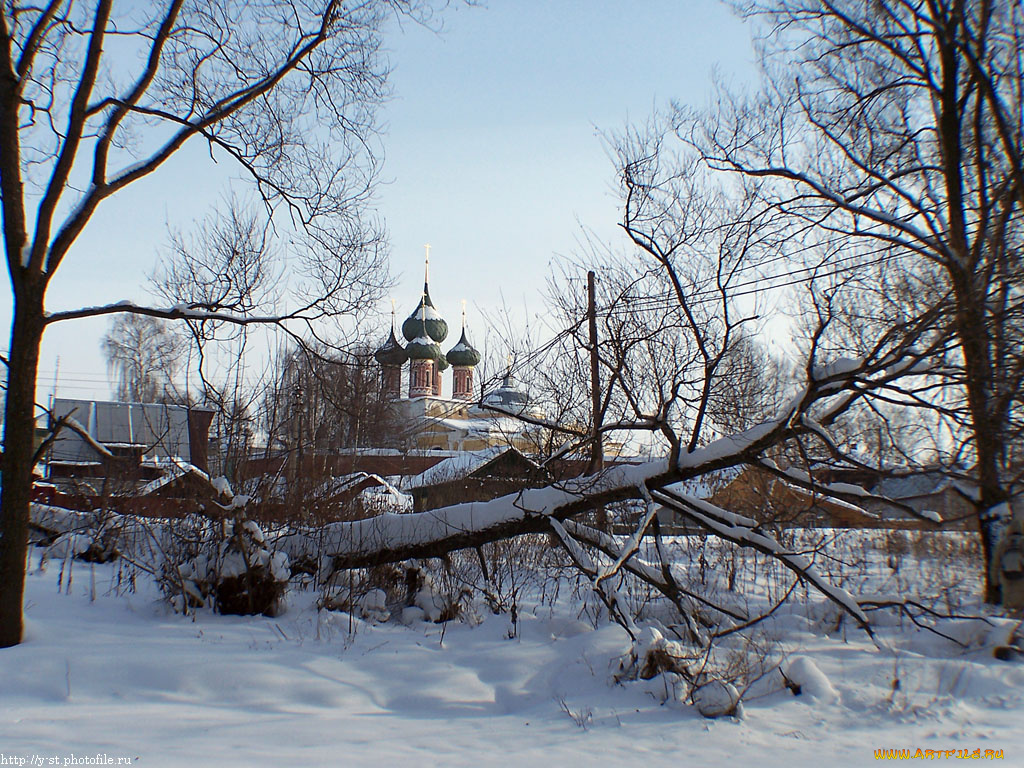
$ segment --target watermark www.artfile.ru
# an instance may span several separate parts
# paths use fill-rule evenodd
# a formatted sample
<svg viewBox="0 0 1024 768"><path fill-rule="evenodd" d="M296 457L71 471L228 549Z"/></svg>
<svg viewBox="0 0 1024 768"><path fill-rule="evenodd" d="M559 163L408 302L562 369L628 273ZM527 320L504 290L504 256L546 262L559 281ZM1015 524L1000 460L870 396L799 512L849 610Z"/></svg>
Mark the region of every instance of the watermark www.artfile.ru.
<svg viewBox="0 0 1024 768"><path fill-rule="evenodd" d="M997 750L989 749L937 749L888 749L883 748L874 750L875 760L920 760L965 759L998 760L1004 759L1004 753L1002 749Z"/></svg>

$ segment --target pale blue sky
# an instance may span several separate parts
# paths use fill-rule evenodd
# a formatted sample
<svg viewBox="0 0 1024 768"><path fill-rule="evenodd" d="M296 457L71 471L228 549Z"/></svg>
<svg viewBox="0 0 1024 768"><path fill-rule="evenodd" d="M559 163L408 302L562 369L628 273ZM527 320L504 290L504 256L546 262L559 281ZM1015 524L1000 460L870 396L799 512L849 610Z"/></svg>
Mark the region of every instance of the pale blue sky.
<svg viewBox="0 0 1024 768"><path fill-rule="evenodd" d="M709 96L714 68L729 80L751 78L753 56L748 29L716 0L555 1L494 0L481 7L454 5L446 11L440 33L409 23L390 29L385 42L393 68L393 98L383 110L385 162L376 205L390 232L392 269L399 281L394 293L401 319L414 308L421 287L423 243L431 242L431 293L457 335L461 298L469 301L469 324L478 344L485 335L481 313L500 306L502 296L517 312L542 312L541 295L552 257L576 252L582 224L604 240L616 239L619 213L614 193L614 174L599 133L646 120L652 110L674 100L701 106ZM158 250L166 241L167 224L185 230L222 195L236 172L223 163L215 167L197 144L153 177L107 202L68 258L52 289L47 307L54 309L126 299L145 300L144 284ZM105 398L109 394L99 341L109 321L91 320L52 327L44 341L40 396L50 393L56 356L61 356L61 395ZM0 303L0 322L8 329L10 299L6 292Z"/></svg>

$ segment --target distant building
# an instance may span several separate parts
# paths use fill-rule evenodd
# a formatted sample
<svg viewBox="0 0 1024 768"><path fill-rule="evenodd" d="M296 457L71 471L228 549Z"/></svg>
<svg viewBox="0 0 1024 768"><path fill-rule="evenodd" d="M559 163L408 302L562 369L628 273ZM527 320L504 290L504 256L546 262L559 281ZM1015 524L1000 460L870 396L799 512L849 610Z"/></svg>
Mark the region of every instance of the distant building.
<svg viewBox="0 0 1024 768"><path fill-rule="evenodd" d="M969 528L975 525L977 490L972 484L964 480L951 477L949 472L935 469L899 476L883 477L870 487L870 492L909 508L927 517ZM914 520L919 519L901 507L878 500L871 499L865 502L864 507L891 520Z"/></svg>
<svg viewBox="0 0 1024 768"><path fill-rule="evenodd" d="M127 480L149 481L164 475L168 466L189 465L203 472L207 470L209 429L215 411L206 408L152 403L137 403L55 398L51 408L50 429L61 419L69 416L88 437L68 427L60 430L47 453L48 478L52 481L116 477Z"/></svg>
<svg viewBox="0 0 1024 768"><path fill-rule="evenodd" d="M547 484L553 480L551 473L514 448L493 447L485 450L461 452L444 460L408 480L405 489L414 499L414 510L419 512L458 503L487 500L523 489Z"/></svg>
<svg viewBox="0 0 1024 768"><path fill-rule="evenodd" d="M478 451L497 446L512 446L526 453L536 453L542 448L545 435L542 427L514 417L522 414L537 422L543 419L544 413L531 405L528 393L516 385L509 370L499 387L481 397L475 390L474 373L482 357L469 340L464 316L460 340L445 353L440 347L448 335L448 324L432 302L429 291L429 272L427 272L419 303L400 328L405 344L398 339L393 322L389 337L374 355L381 368L381 385L384 393L396 403L403 418L411 448L425 450ZM450 368L452 372L451 398L443 397L443 374ZM403 392L403 370L407 370L407 386ZM483 406L493 406L506 413L500 413Z"/></svg>

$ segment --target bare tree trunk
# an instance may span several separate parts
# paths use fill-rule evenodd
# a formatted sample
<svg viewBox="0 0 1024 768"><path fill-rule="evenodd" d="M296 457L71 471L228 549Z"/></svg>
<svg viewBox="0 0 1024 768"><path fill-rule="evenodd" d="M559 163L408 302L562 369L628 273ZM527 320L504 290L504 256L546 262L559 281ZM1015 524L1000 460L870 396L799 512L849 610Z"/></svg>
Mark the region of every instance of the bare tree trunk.
<svg viewBox="0 0 1024 768"><path fill-rule="evenodd" d="M0 591L0 647L9 647L20 643L23 629L22 608L34 450L35 410L35 387L43 325L43 309L41 291L27 290L16 296L10 346L8 388L6 396L2 466L2 490L0 494L0 512L3 522L0 528L0 584L5 585Z"/></svg>
<svg viewBox="0 0 1024 768"><path fill-rule="evenodd" d="M1000 469L1001 451L1005 438L1005 423L993 413L994 402L990 384L993 376L987 338L987 327L983 302L959 297L956 324L963 357L965 380L965 394L974 436L976 458L975 479L978 489L977 504L982 552L985 603L1000 604L1001 598L999 586L990 580L992 554L1005 521L995 509L1010 498L1002 480Z"/></svg>
<svg viewBox="0 0 1024 768"><path fill-rule="evenodd" d="M588 296L588 329L590 345L590 362L592 417L592 432L591 457L588 474L596 474L604 469L604 452L601 428L602 424L601 391L599 353L596 316L596 272L590 269L587 274ZM603 532L608 532L607 510L603 506L596 509L596 527Z"/></svg>
<svg viewBox="0 0 1024 768"><path fill-rule="evenodd" d="M972 87L962 84L963 68L956 42L964 17L964 3L957 1L946 10L947 16L937 18L936 43L941 74L935 119L945 186L949 247L953 254L945 263L955 298L955 331L960 341L964 368L964 390L975 446L979 525L981 536L985 602L1000 603L999 587L990 581L991 556L1004 521L996 508L1008 500L1009 495L1003 484L1000 470L1006 423L995 411L995 377L989 334L994 330L999 333L1004 323L994 318L991 323L985 312L990 308L984 285L980 286L968 243L964 172L965 132L961 125L963 118L960 100Z"/></svg>

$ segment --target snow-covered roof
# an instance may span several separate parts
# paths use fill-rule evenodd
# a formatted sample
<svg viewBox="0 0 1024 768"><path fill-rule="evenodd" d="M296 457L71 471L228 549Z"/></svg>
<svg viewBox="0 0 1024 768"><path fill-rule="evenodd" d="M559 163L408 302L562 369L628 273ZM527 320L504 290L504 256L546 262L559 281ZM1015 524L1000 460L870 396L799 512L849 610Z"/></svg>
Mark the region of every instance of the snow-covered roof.
<svg viewBox="0 0 1024 768"><path fill-rule="evenodd" d="M485 436L494 431L501 433L506 431L510 434L517 434L523 431L522 424L513 420L489 419L479 418L475 419L441 418L434 422L450 429L470 434Z"/></svg>
<svg viewBox="0 0 1024 768"><path fill-rule="evenodd" d="M699 477L666 486L666 490L700 499L708 499L737 478L746 468L738 466L715 471Z"/></svg>
<svg viewBox="0 0 1024 768"><path fill-rule="evenodd" d="M328 478L318 488L315 495L326 498L337 496L355 488L364 481L371 480L377 484L387 486L387 481L375 474L363 472L356 472L350 474Z"/></svg>
<svg viewBox="0 0 1024 768"><path fill-rule="evenodd" d="M409 495L398 490L395 486L389 484L384 486L371 486L361 491L359 497L365 504L376 506L382 506L398 512L412 512L414 504L413 498Z"/></svg>
<svg viewBox="0 0 1024 768"><path fill-rule="evenodd" d="M977 491L967 483L957 480L937 471L924 471L907 476L882 478L872 489L874 493L894 499L905 499L936 494L951 489L959 492L968 498L975 498Z"/></svg>
<svg viewBox="0 0 1024 768"><path fill-rule="evenodd" d="M153 493L181 477L187 474L191 474L211 484L213 488L219 492L219 488L213 484L208 474L191 464L180 459L165 459L158 463L166 468L166 473L143 486L136 492L136 496L146 496Z"/></svg>
<svg viewBox="0 0 1024 768"><path fill-rule="evenodd" d="M494 446L480 451L464 452L459 453L442 461L409 480L406 488L412 488L423 487L467 476L498 456L511 449L504 446Z"/></svg>

